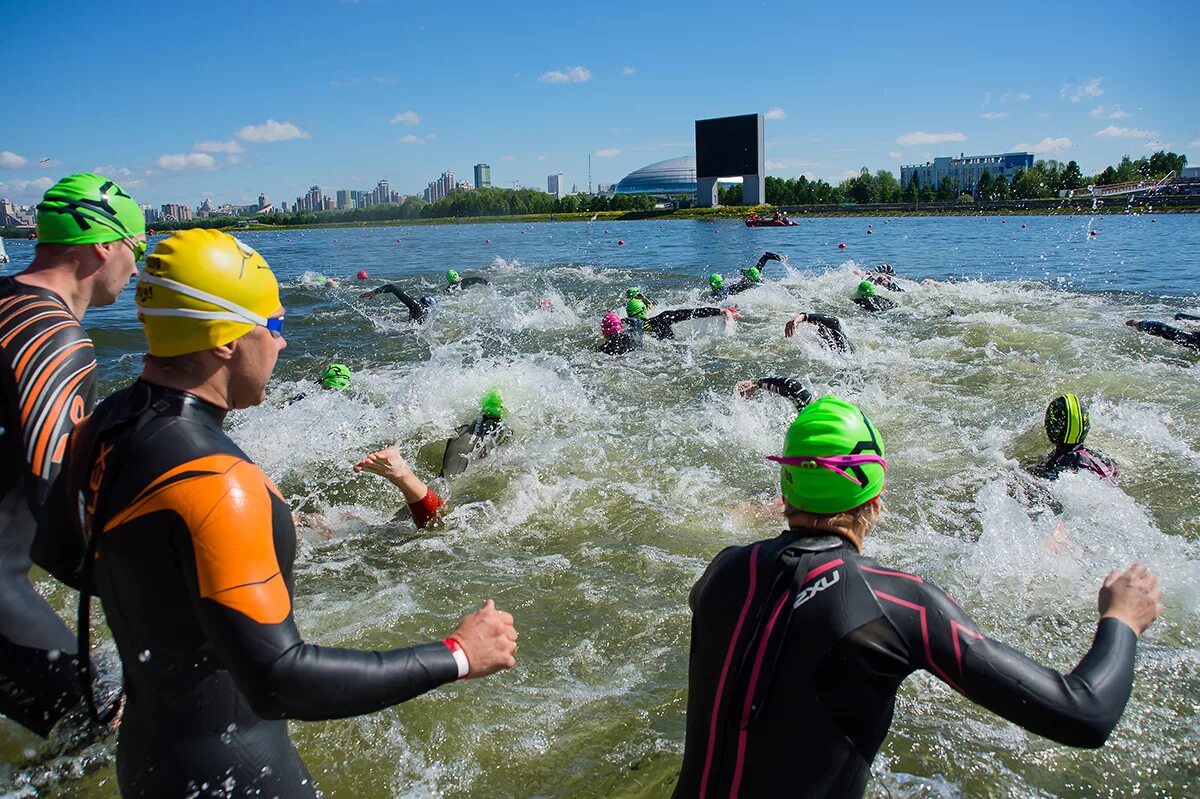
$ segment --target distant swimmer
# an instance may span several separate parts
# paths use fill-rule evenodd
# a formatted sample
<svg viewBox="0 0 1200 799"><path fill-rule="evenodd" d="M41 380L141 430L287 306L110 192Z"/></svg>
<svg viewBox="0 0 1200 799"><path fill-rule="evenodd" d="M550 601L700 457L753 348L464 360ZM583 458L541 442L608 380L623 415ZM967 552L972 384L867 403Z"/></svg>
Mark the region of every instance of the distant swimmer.
<svg viewBox="0 0 1200 799"><path fill-rule="evenodd" d="M315 277L318 282L329 288L335 288L340 286L340 282L339 280L325 275L319 272Z"/></svg>
<svg viewBox="0 0 1200 799"><path fill-rule="evenodd" d="M863 275L865 279L876 285L891 291L899 293L903 293L904 289L894 280L896 274L894 268L889 264L883 263Z"/></svg>
<svg viewBox="0 0 1200 799"><path fill-rule="evenodd" d="M399 488L406 502L415 526L422 529L433 523L444 510L444 502L437 494L415 475L407 463L400 455L396 446L392 445L382 450L371 453L362 458L353 468L355 473L365 472L381 476Z"/></svg>
<svg viewBox="0 0 1200 799"><path fill-rule="evenodd" d="M795 316L785 324L784 333L785 338L790 338L794 336L797 325L807 323L815 326L819 340L826 348L841 351L854 351L854 347L842 329L840 320L836 317L807 312Z"/></svg>
<svg viewBox="0 0 1200 799"><path fill-rule="evenodd" d="M1200 332L1191 332L1156 321L1131 319L1126 321L1126 325L1154 336L1160 337L1178 344L1195 349L1200 349ZM1175 320L1189 320L1198 318L1188 314L1179 313L1174 316Z"/></svg>
<svg viewBox="0 0 1200 799"><path fill-rule="evenodd" d="M781 256L771 252L764 252L756 264L748 269L741 271L742 279L728 288L728 295L734 295L758 286L762 284L762 271L768 261L782 261Z"/></svg>
<svg viewBox="0 0 1200 799"><path fill-rule="evenodd" d="M639 300L645 304L647 310L652 311L654 310L656 303L648 297L640 287L630 287L626 289L625 296L626 301L635 299Z"/></svg>
<svg viewBox="0 0 1200 799"><path fill-rule="evenodd" d="M1173 321L1200 321L1200 316L1190 314L1182 312L1178 312L1173 317Z"/></svg>
<svg viewBox="0 0 1200 799"><path fill-rule="evenodd" d="M1036 476L1051 480L1055 479L1064 472L1089 471L1112 481L1116 474L1116 468L1111 458L1097 451L1086 448L1084 442L1090 429L1090 415L1084 401L1074 394L1064 394L1051 401L1046 410L1044 422L1047 435L1054 447L1053 451L1045 455L1030 471Z"/></svg>
<svg viewBox="0 0 1200 799"><path fill-rule="evenodd" d="M390 293L402 302L410 312L410 320L420 324L424 323L429 318L429 309L436 305L436 298L428 295L413 297L394 284L389 283L359 295L360 299L368 298L381 293Z"/></svg>
<svg viewBox="0 0 1200 799"><path fill-rule="evenodd" d="M461 426L455 431L455 436L447 441L439 477L450 478L463 474L472 463L485 458L499 446L512 438L512 431L503 419L509 414L497 389L491 389L481 397L479 416L472 422Z"/></svg>
<svg viewBox="0 0 1200 799"><path fill-rule="evenodd" d="M446 273L448 284L443 291L448 292L455 292L476 285L489 285L489 281L481 277L474 276L463 279L455 269L449 269Z"/></svg>
<svg viewBox="0 0 1200 799"><path fill-rule="evenodd" d="M597 351L611 355L626 354L642 347L644 339L643 332L640 327L627 330L620 317L615 313L610 312L601 320L601 332L605 340Z"/></svg>
<svg viewBox="0 0 1200 799"><path fill-rule="evenodd" d="M708 279L712 299L719 302L725 300L729 295L729 290L725 285L725 281L722 275L718 273L712 273Z"/></svg>
<svg viewBox="0 0 1200 799"><path fill-rule="evenodd" d="M788 377L771 376L762 378L739 381L734 388L741 397L748 399L753 398L759 389L765 390L778 395L790 401L798 412L804 409L812 400L812 395L797 379Z"/></svg>
<svg viewBox="0 0 1200 799"><path fill-rule="evenodd" d="M627 317L622 323L637 330L643 330L661 339L670 339L676 337L671 325L685 320L721 316L725 316L727 320L740 318L735 310L712 307L706 307L690 309L679 309L663 312L653 317L649 316L644 302L637 299L630 299L626 306Z"/></svg>
<svg viewBox="0 0 1200 799"><path fill-rule="evenodd" d="M883 312L899 307L898 303L890 299L877 296L874 284L868 280L864 280L859 283L852 301L868 312Z"/></svg>

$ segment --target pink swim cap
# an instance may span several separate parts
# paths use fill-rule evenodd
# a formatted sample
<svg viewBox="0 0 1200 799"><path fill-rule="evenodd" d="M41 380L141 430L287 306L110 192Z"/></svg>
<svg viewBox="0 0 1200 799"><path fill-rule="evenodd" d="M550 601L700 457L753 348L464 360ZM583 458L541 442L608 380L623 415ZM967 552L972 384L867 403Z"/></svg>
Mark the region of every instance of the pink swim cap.
<svg viewBox="0 0 1200 799"><path fill-rule="evenodd" d="M621 319L615 313L610 312L602 319L601 328L602 333L605 337L609 337L623 331L623 325Z"/></svg>

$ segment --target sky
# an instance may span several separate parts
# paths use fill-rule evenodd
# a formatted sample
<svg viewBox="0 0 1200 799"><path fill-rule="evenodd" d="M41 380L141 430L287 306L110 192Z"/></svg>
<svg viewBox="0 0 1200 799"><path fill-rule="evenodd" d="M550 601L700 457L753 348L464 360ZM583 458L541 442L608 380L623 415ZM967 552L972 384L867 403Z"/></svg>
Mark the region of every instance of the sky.
<svg viewBox="0 0 1200 799"><path fill-rule="evenodd" d="M1162 148L1200 159L1200 2L970 3L638 2L415 3L410 0L320 0L176 3L4 1L4 98L0 113L0 195L20 204L35 202L57 178L74 171L102 171L145 204L253 203L260 193L290 202L314 184L331 196L338 189L370 189L385 177L393 190L416 195L445 170L470 181L474 163L489 163L494 186L545 188L552 172L584 191L591 184L612 183L645 164L694 153L694 120L754 112L765 114L768 175L839 181L863 168L893 170L943 155L1033 151L1037 157L1078 161L1085 174L1096 173L1126 154L1136 158Z"/></svg>

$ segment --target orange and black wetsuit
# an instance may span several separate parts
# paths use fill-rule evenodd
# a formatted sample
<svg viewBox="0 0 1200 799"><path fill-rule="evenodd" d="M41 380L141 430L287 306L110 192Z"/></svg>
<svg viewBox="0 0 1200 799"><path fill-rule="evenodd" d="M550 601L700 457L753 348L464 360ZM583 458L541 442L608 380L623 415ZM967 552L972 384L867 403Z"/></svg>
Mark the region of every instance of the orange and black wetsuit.
<svg viewBox="0 0 1200 799"><path fill-rule="evenodd" d="M1071 674L1061 674L982 634L961 608L941 590L917 576L881 567L839 538L808 530L789 530L774 539L726 549L718 555L691 591L693 613L685 754L674 797L861 797L873 759L888 733L898 688L911 672L925 669L967 698L1037 734L1071 746L1100 747L1121 716L1132 687L1136 635L1130 627L1113 618L1101 618L1090 650Z"/></svg>
<svg viewBox="0 0 1200 799"><path fill-rule="evenodd" d="M9 278L0 278L0 462L4 465L0 473L0 712L39 735L46 736L56 721L78 704L81 696L74 674L76 637L35 590L29 576L36 523L50 485L58 471L68 434L94 404L96 389L94 345L62 299L52 291L26 285Z"/></svg>
<svg viewBox="0 0 1200 799"><path fill-rule="evenodd" d="M322 720L368 713L404 701L461 676L452 652L442 641L382 652L319 647L305 642L294 624L292 569L296 540L290 508L272 483L221 430L225 411L188 394L139 381L105 400L72 436L63 471L45 525L46 550L62 562L44 564L56 573L74 568L90 529L96 552L89 584L100 598L122 659L127 699L117 750L117 777L123 797L246 796L313 797L316 789L289 738L285 719ZM83 519L67 509L81 506L69 496L81 497Z"/></svg>

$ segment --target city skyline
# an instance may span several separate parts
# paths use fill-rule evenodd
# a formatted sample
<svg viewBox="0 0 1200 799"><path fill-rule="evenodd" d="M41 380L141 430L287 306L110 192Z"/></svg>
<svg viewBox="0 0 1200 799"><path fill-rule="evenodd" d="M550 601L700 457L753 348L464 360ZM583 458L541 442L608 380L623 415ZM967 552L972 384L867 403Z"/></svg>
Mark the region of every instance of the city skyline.
<svg viewBox="0 0 1200 799"><path fill-rule="evenodd" d="M313 186L370 188L383 173L400 195L417 195L441 172L473 177L473 164L488 165L492 187L546 187L546 175L563 173L566 185L611 184L646 164L693 153L693 120L742 113L766 115L767 174L839 181L865 167L893 171L940 156L1028 150L1038 158L1076 160L1088 175L1127 155L1137 158L1159 148L1200 157L1200 90L1185 76L1200 73L1200 56L1176 39L1200 23L1200 7L1153 2L1133 13L1109 1L1072 9L1025 2L1010 3L999 18L990 10L927 2L898 7L869 2L850 8L800 8L792 4L767 4L751 12L774 32L731 59L725 6L609 4L602 16L565 8L549 16L520 1L512 10L412 7L388 0L300 0L287 16L218 0L201 7L153 7L116 0L60 15L34 4L8 10L9 29L50 30L56 38L109 38L141 43L106 56L108 67L130 78L128 97L79 88L77 63L47 58L37 36L15 37L7 50L10 82L28 102L16 104L0 127L0 195L19 205L34 202L55 179L72 171L101 171L123 184L141 203L197 205L204 199L247 206L262 192L290 200ZM444 35L460 29L467 16L487 32L480 46L446 49ZM173 69L161 74L146 70L147 58L169 31ZM370 68L353 59L312 59L311 52L388 53Z"/></svg>

